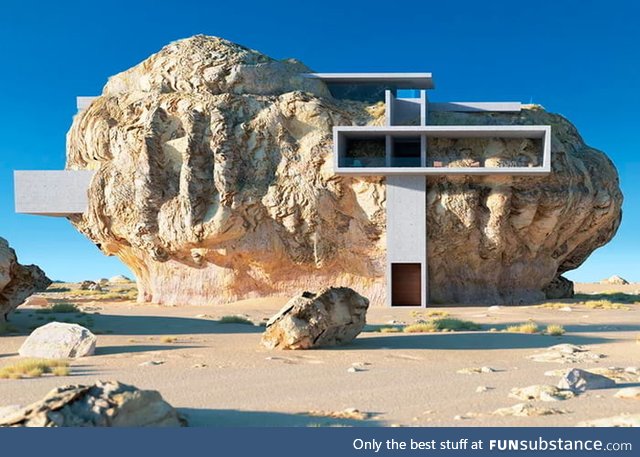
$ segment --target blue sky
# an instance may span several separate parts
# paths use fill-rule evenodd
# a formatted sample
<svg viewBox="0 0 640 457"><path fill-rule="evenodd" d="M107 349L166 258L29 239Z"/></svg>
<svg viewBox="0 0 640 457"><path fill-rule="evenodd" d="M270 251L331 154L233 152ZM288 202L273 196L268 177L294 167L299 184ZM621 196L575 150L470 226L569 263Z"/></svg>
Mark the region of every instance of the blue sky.
<svg viewBox="0 0 640 457"><path fill-rule="evenodd" d="M130 273L117 259L105 257L65 220L13 214L12 169L62 169L64 165L65 135L75 111L75 96L98 94L109 76L133 66L171 41L199 33L220 36L258 50L276 58L296 57L316 71L433 71L437 87L430 97L433 101L533 101L572 120L588 144L607 152L618 168L625 197L623 223L614 241L594 253L581 268L567 275L579 281L595 281L616 273L640 282L638 235L640 231L640 162L638 144L640 93L640 5L634 1L445 1L386 2L364 1L279 2L275 1L179 1L39 2L3 0L0 12L0 98L0 236L8 239L24 263L39 263L53 279L78 280Z"/></svg>

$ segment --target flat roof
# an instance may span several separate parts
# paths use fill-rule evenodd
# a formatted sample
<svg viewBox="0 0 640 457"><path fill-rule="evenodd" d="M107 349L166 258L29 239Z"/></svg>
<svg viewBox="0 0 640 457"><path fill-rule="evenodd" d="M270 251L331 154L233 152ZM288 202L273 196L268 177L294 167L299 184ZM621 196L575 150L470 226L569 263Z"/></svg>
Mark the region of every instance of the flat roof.
<svg viewBox="0 0 640 457"><path fill-rule="evenodd" d="M329 84L360 85L376 85L387 86L399 89L433 89L435 85L432 77L432 73L416 73L410 72L408 73L308 73L304 74L305 77L319 79Z"/></svg>

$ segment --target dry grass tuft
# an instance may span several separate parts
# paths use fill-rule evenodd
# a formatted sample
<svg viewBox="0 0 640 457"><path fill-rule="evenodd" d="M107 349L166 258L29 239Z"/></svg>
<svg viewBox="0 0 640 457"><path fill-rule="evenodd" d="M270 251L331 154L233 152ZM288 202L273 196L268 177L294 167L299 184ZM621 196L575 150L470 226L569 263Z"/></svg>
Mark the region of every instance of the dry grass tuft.
<svg viewBox="0 0 640 457"><path fill-rule="evenodd" d="M224 316L218 321L219 323L228 324L235 324L254 325L254 323L246 317L237 315L232 315L228 316Z"/></svg>
<svg viewBox="0 0 640 457"><path fill-rule="evenodd" d="M75 305L68 303L59 303L54 305L49 308L45 308L37 310L36 309L36 313L41 314L47 314L51 313L55 314L70 313L74 313L78 314L82 313L80 309Z"/></svg>
<svg viewBox="0 0 640 457"><path fill-rule="evenodd" d="M546 327L546 331L544 332L548 335L553 336L559 336L564 334L565 332L565 328L561 325L551 324Z"/></svg>
<svg viewBox="0 0 640 457"><path fill-rule="evenodd" d="M54 376L67 376L70 372L69 363L66 361L41 359L24 359L12 365L6 366L0 369L0 379L13 379L36 378L46 374L50 374Z"/></svg>
<svg viewBox="0 0 640 457"><path fill-rule="evenodd" d="M534 334L539 332L539 326L535 322L531 321L530 322L509 326L506 328L506 332L513 333L517 333Z"/></svg>
<svg viewBox="0 0 640 457"><path fill-rule="evenodd" d="M604 310L623 310L628 311L632 308L621 303L614 302L609 300L594 300L590 301L585 301L584 304L587 308L591 309Z"/></svg>
<svg viewBox="0 0 640 457"><path fill-rule="evenodd" d="M178 340L178 338L174 336L164 336L159 340L163 343L176 343Z"/></svg>
<svg viewBox="0 0 640 457"><path fill-rule="evenodd" d="M404 327L403 331L406 333L430 333L437 332L460 331L474 331L482 329L481 325L475 323L470 321L466 321L454 318L441 318L439 319L435 319L428 321L418 322Z"/></svg>
<svg viewBox="0 0 640 457"><path fill-rule="evenodd" d="M397 333L401 331L401 329L397 327L381 327L378 331L381 333Z"/></svg>

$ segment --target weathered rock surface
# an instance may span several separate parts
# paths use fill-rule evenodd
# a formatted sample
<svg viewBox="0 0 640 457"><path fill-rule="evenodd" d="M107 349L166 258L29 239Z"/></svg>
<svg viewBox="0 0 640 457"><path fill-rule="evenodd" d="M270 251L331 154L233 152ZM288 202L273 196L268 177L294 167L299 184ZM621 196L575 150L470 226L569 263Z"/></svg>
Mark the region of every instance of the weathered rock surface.
<svg viewBox="0 0 640 457"><path fill-rule="evenodd" d="M66 323L52 322L34 330L20 348L19 354L24 357L29 357L51 359L57 359L78 358L93 355L97 339L96 336L87 329L79 325Z"/></svg>
<svg viewBox="0 0 640 457"><path fill-rule="evenodd" d="M266 329L262 337L262 344L269 349L307 349L319 347L346 344L352 341L362 330L366 323L366 314L369 304L368 300L349 288L328 288L320 291L317 295L307 292L290 300L282 309L267 322Z"/></svg>
<svg viewBox="0 0 640 457"><path fill-rule="evenodd" d="M88 280L84 280L80 285L80 289L83 290L96 291L100 291L102 290L101 286L97 283L93 281Z"/></svg>
<svg viewBox="0 0 640 457"><path fill-rule="evenodd" d="M589 350L587 347L569 344L560 344L549 347L545 352L540 352L526 357L532 360L538 362L565 363L577 363L587 361L597 360L605 356L601 354L595 353Z"/></svg>
<svg viewBox="0 0 640 457"><path fill-rule="evenodd" d="M614 387L616 386L616 382L614 380L604 376L576 368L574 368L564 375L557 385L559 389L571 390L575 393L585 392L586 390L603 389Z"/></svg>
<svg viewBox="0 0 640 457"><path fill-rule="evenodd" d="M620 414L622 415L605 418L593 420L585 421L581 422L576 425L579 427L640 427L640 414Z"/></svg>
<svg viewBox="0 0 640 457"><path fill-rule="evenodd" d="M309 69L295 60L277 60L216 37L197 36L170 44L135 67L112 77L90 107L75 117L67 141L67 168L97 171L89 189L89 212L72 218L73 224L107 254L118 256L136 275L140 300L172 304L208 304L266 295L285 294L337 284L357 289L377 304L385 303L386 226L384 177L337 177L332 170L332 127L336 125L383 125L384 104L334 99L324 83L300 75ZM622 197L615 168L605 154L587 146L568 120L530 105L518 113L430 113L430 124L552 125L552 174L543 176L430 177L427 201L430 297L440 302L520 303L543 299L548 285L563 272L579 267L593 250L611 240L620 223ZM438 141L432 150L439 155L464 155L489 162L531 160L532 142L491 140Z"/></svg>
<svg viewBox="0 0 640 457"><path fill-rule="evenodd" d="M175 409L165 401L157 391L141 390L132 386L113 381L99 382L93 385L71 385L57 388L48 393L43 399L24 408L14 409L0 417L0 427L176 427L186 425Z"/></svg>
<svg viewBox="0 0 640 457"><path fill-rule="evenodd" d="M532 416L542 416L567 413L563 409L541 407L530 403L521 403L508 407L502 408L495 410L492 415L503 416L529 417Z"/></svg>
<svg viewBox="0 0 640 457"><path fill-rule="evenodd" d="M510 392L509 397L521 400L528 401L538 400L547 402L552 401L559 401L568 399L574 397L575 395L571 390L563 389L550 385L533 385L522 388L513 388Z"/></svg>
<svg viewBox="0 0 640 457"><path fill-rule="evenodd" d="M558 276L543 288L543 291L547 299L555 299L574 298L574 283L570 280L562 276Z"/></svg>
<svg viewBox="0 0 640 457"><path fill-rule="evenodd" d="M51 283L44 273L38 266L32 265L25 266L18 263L16 255L14 250L10 248L8 242L4 239L0 237L0 322L6 321L9 313L22 303L31 295L36 292L45 290Z"/></svg>
<svg viewBox="0 0 640 457"><path fill-rule="evenodd" d="M614 395L616 398L627 399L640 400L640 387L628 387L626 388L621 389Z"/></svg>
<svg viewBox="0 0 640 457"><path fill-rule="evenodd" d="M615 285L626 285L630 283L625 279L617 275L614 275L602 281L603 283Z"/></svg>

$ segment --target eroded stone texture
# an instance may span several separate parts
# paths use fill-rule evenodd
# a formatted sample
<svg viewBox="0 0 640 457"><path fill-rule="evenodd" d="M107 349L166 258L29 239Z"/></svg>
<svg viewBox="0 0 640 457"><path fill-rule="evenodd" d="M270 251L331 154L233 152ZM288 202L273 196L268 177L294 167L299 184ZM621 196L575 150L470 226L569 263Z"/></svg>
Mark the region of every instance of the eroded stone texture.
<svg viewBox="0 0 640 457"><path fill-rule="evenodd" d="M7 318L10 312L23 302L31 295L36 292L45 290L51 283L42 270L37 265L23 265L19 264L14 250L10 248L8 242L4 239L0 237L0 322L4 322Z"/></svg>
<svg viewBox="0 0 640 457"><path fill-rule="evenodd" d="M72 385L60 387L51 391L41 400L23 408L14 408L0 417L0 427L168 427L184 426L186 422L171 405L167 403L157 391L144 390L114 381L99 381L92 385Z"/></svg>
<svg viewBox="0 0 640 457"><path fill-rule="evenodd" d="M140 300L171 304L205 304L340 285L353 288L379 305L385 302L386 223L384 177L336 177L332 170L332 127L336 125L383 125L384 104L333 99L324 83L301 76L309 69L295 60L277 60L219 38L198 36L172 43L137 66L111 78L99 98L75 118L67 138L67 169L91 169L97 172L89 190L89 210L85 216L73 216L72 222L107 254L119 256L136 274ZM559 275L580 265L592 251L612 238L620 222L622 198L614 165L603 153L585 145L575 128L561 117L530 105L519 113L431 113L430 124L552 125L552 175L543 177L469 177L429 178L427 212L430 297L439 302L521 303L544 298L544 288ZM441 160L457 154L473 162L482 157L489 163L536 163L534 141L465 140L454 145L442 140L433 144Z"/></svg>
<svg viewBox="0 0 640 457"><path fill-rule="evenodd" d="M369 304L369 300L349 288L327 288L317 294L306 292L299 296L292 299L275 315L268 321L262 339L262 344L269 349L308 349L327 346L343 345L352 341L362 330L366 323L366 314Z"/></svg>

